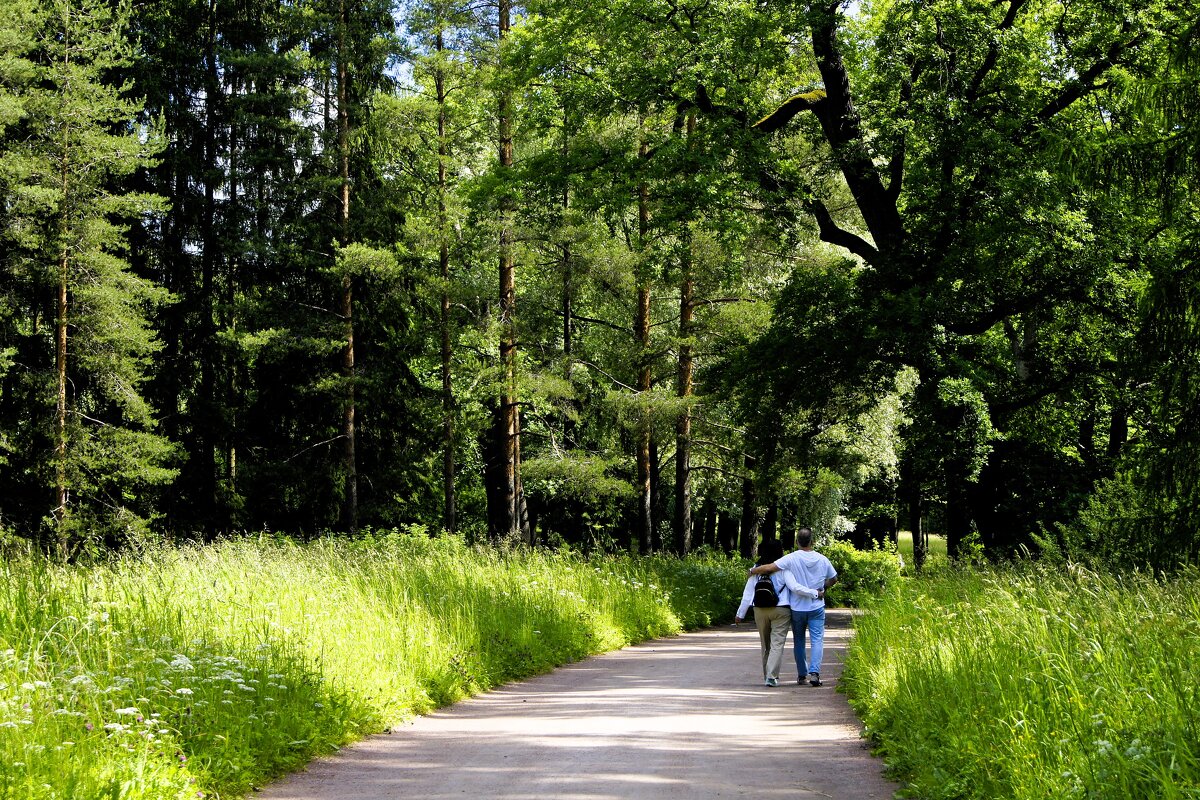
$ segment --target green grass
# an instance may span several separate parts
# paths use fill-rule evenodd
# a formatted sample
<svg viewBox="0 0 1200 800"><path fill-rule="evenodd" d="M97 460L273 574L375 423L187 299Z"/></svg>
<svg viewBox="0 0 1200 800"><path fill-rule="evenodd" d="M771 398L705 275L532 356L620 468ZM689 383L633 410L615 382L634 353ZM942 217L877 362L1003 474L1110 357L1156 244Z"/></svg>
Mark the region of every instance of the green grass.
<svg viewBox="0 0 1200 800"><path fill-rule="evenodd" d="M950 573L907 583L898 596L882 599L856 625L843 682L853 703L897 776L910 783L909 796L924 798L1114 798L1200 798L1200 714L1196 666L1200 661L1200 576L1193 574L1170 581L1100 575L1081 569L1053 569L1025 566L1010 571Z"/></svg>
<svg viewBox="0 0 1200 800"><path fill-rule="evenodd" d="M731 617L744 581L744 564L715 557L680 560L668 557L586 559L566 553L473 549L455 539L395 534L301 545L278 539L233 542L205 548L169 549L89 567L60 566L26 555L0 565L0 798L165 798L232 797L362 735L492 686L601 651Z"/></svg>

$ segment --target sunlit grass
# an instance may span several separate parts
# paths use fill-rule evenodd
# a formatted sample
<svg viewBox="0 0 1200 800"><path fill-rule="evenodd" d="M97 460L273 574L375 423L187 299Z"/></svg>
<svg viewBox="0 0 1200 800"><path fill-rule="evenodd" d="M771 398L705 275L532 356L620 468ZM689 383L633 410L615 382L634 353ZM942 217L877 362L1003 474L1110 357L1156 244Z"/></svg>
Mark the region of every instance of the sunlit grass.
<svg viewBox="0 0 1200 800"><path fill-rule="evenodd" d="M8 561L0 570L0 798L195 798L207 795L233 796L353 739L480 690L600 651L730 617L744 581L744 564L715 557L681 560L668 557L587 559L565 553L472 549L453 539L396 534L299 546L279 539L233 542L205 548L171 549L91 567L66 567L28 556Z"/></svg>
<svg viewBox="0 0 1200 800"><path fill-rule="evenodd" d="M881 600L870 614L857 620L844 680L853 702L897 775L911 782L910 796L925 798L1114 798L1200 798L1200 712L1196 664L1200 662L1200 577L1194 574L1167 583L1144 577L1113 578L1078 569L1057 570L1027 567L1016 570L942 576L909 582L897 599Z"/></svg>

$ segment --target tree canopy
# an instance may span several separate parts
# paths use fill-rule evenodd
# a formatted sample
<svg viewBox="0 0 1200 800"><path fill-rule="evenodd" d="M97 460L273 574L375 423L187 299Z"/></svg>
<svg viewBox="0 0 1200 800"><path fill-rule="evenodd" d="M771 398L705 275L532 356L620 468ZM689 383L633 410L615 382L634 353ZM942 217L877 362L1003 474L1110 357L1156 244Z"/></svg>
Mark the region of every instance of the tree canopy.
<svg viewBox="0 0 1200 800"><path fill-rule="evenodd" d="M1160 0L974 0L750 3L743 0L539 0L525 5L321 0L296 3L157 0L141 5L15 1L0 10L0 282L0 527L64 555L162 538L208 538L267 528L304 536L405 523L499 539L642 552L717 547L750 555L761 538L789 539L800 524L865 543L913 530L920 561L927 532L1002 558L1022 551L1075 559L1110 553L1165 569L1200 557L1197 280L1198 20L1193 10Z"/></svg>

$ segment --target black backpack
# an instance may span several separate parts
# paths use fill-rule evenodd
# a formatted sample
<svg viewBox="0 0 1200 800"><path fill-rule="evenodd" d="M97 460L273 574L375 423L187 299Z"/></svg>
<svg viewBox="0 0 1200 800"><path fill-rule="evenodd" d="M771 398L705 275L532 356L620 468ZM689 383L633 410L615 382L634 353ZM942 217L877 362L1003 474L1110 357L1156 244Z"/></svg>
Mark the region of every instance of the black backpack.
<svg viewBox="0 0 1200 800"><path fill-rule="evenodd" d="M769 608L776 607L779 603L779 597L769 576L763 575L758 578L755 586L753 600L753 606L760 608Z"/></svg>

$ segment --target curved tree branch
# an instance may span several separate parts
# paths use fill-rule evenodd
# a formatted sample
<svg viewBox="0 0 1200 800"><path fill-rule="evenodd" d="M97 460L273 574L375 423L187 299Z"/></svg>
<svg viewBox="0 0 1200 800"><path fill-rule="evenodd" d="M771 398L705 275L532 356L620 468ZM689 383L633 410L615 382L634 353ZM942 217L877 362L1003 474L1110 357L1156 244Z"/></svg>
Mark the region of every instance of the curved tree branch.
<svg viewBox="0 0 1200 800"><path fill-rule="evenodd" d="M796 116L805 111L815 110L820 103L826 99L826 92L822 89L817 89L812 91L793 95L776 109L753 124L750 129L762 134L768 135L782 128Z"/></svg>
<svg viewBox="0 0 1200 800"><path fill-rule="evenodd" d="M852 232L844 230L837 225L824 203L816 199L805 201L804 207L817 221L821 240L834 245L842 247L873 265L878 265L880 252L868 242Z"/></svg>

